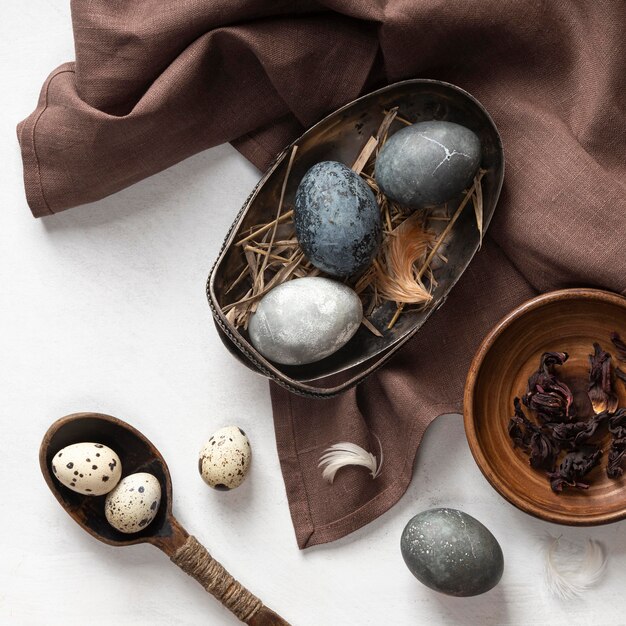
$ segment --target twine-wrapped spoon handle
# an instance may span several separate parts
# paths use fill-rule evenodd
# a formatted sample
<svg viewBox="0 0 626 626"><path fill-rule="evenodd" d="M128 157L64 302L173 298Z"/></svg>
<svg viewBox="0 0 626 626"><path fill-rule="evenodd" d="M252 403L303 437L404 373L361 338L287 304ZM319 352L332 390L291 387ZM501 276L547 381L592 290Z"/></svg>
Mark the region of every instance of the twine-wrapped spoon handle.
<svg viewBox="0 0 626 626"><path fill-rule="evenodd" d="M197 541L195 537L188 535L183 543L170 555L170 559L184 571L195 579L210 593L214 596L241 621L252 626L290 626L287 622L270 609L264 606L261 600L255 596L229 574L221 564L213 558L205 547Z"/></svg>

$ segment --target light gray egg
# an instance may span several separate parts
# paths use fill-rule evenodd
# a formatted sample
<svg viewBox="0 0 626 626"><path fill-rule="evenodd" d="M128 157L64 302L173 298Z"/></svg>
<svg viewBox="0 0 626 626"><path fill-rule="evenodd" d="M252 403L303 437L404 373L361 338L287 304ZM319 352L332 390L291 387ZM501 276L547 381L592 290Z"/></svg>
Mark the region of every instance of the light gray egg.
<svg viewBox="0 0 626 626"><path fill-rule="evenodd" d="M161 487L157 478L151 474L143 472L139 472L124 477L113 491L108 494L105 501L105 516L110 525L119 531L128 534L138 532L147 527L154 519L159 509L161 498Z"/></svg>
<svg viewBox="0 0 626 626"><path fill-rule="evenodd" d="M481 158L481 148L480 141L476 134L468 128L451 122L439 121L430 121L417 123L402 129L390 137L379 154L375 166L375 180L388 197L408 207L415 208L429 207L444 203L461 193L471 182L480 164Z"/></svg>
<svg viewBox="0 0 626 626"><path fill-rule="evenodd" d="M248 438L243 430L236 426L227 426L216 431L208 440L200 451L198 468L203 480L212 488L222 491L230 490L239 486L245 479L249 471L251 460L251 448Z"/></svg>
<svg viewBox="0 0 626 626"><path fill-rule="evenodd" d="M63 485L80 494L96 496L106 494L116 487L121 477L122 471L122 464L117 454L108 447L100 443L88 442L82 442L69 445L55 454L51 462L52 473Z"/></svg>
<svg viewBox="0 0 626 626"><path fill-rule="evenodd" d="M381 240L381 214L373 192L361 177L344 164L333 161L323 161L308 169L297 190L294 208L294 221L297 239L304 253L314 266L333 276L346 277L360 272L370 265L379 247Z"/></svg>
<svg viewBox="0 0 626 626"><path fill-rule="evenodd" d="M334 280L318 277L306 277L289 281L273 289L262 298L256 312L251 317L248 330L250 339L255 348L268 359L280 364L301 365L318 361L334 353L346 344L358 330L363 316L362 304L354 290Z"/></svg>
<svg viewBox="0 0 626 626"><path fill-rule="evenodd" d="M475 518L459 510L442 508L423 511L410 520L403 531L401 541L401 552L406 564L415 577L428 587L444 594L455 596L473 596L487 592L497 584L502 576L504 564L502 551L499 544L491 532Z"/></svg>

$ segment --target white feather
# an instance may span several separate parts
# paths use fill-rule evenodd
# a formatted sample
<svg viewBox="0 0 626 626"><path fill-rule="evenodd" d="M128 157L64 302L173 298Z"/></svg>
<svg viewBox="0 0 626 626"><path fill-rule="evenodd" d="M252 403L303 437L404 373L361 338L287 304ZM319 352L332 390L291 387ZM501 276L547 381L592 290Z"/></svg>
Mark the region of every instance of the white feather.
<svg viewBox="0 0 626 626"><path fill-rule="evenodd" d="M341 468L348 466L362 466L370 470L371 478L376 478L380 473L382 468L383 458L382 446L379 439L374 435L379 443L380 449L380 465L377 461L376 456L368 452L358 445L348 442L341 442L333 445L325 450L319 461L318 467L324 468L322 474L323 479L332 484L336 474Z"/></svg>
<svg viewBox="0 0 626 626"><path fill-rule="evenodd" d="M601 544L594 540L588 539L583 547L568 541L562 542L560 537L554 537L547 534L544 540L545 570L546 583L549 590L553 595L561 599L572 599L578 597L601 579L606 569L607 557Z"/></svg>

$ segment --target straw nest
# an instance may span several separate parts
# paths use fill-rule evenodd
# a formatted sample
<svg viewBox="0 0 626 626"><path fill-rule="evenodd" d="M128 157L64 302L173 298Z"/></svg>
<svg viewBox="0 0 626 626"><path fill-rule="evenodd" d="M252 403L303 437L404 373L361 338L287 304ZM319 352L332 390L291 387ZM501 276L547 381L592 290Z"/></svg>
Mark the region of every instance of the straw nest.
<svg viewBox="0 0 626 626"><path fill-rule="evenodd" d="M359 276L343 281L353 288L362 300L364 311L363 324L376 336L383 336L384 329L376 328L368 318L375 309L387 301L396 303L396 311L386 328L391 329L404 310L428 307L433 298L432 292L437 285L437 268L446 263L445 248L457 218L470 202L475 212L477 226L482 242L483 202L481 180L486 171L479 170L471 186L463 192L464 196L454 214L449 215L448 206L444 205L426 210L413 211L394 202L379 189L373 176L375 160L387 139L392 124L411 124L394 109L380 113L384 117L376 134L368 139L352 166L353 170L361 176L373 191L380 209L383 227L382 242L378 253L370 267ZM296 239L293 221L293 208L285 206L285 191L298 146L294 145L291 152L275 216L269 223L255 225L235 244L242 254L243 269L227 290L227 295L239 285L243 295L223 308L227 318L236 328L245 329L261 298L273 288L293 278L326 275L307 260Z"/></svg>

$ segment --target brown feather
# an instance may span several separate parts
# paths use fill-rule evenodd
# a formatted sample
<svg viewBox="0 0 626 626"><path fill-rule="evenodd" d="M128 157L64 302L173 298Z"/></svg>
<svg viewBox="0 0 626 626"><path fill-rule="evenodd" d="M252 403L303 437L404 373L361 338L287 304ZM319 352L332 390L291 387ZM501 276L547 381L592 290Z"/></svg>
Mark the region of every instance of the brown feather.
<svg viewBox="0 0 626 626"><path fill-rule="evenodd" d="M376 275L376 286L381 295L388 300L406 304L425 305L433 299L429 289L418 274L435 239L435 234L424 228L420 214L415 213L403 222L390 233L379 258Z"/></svg>

